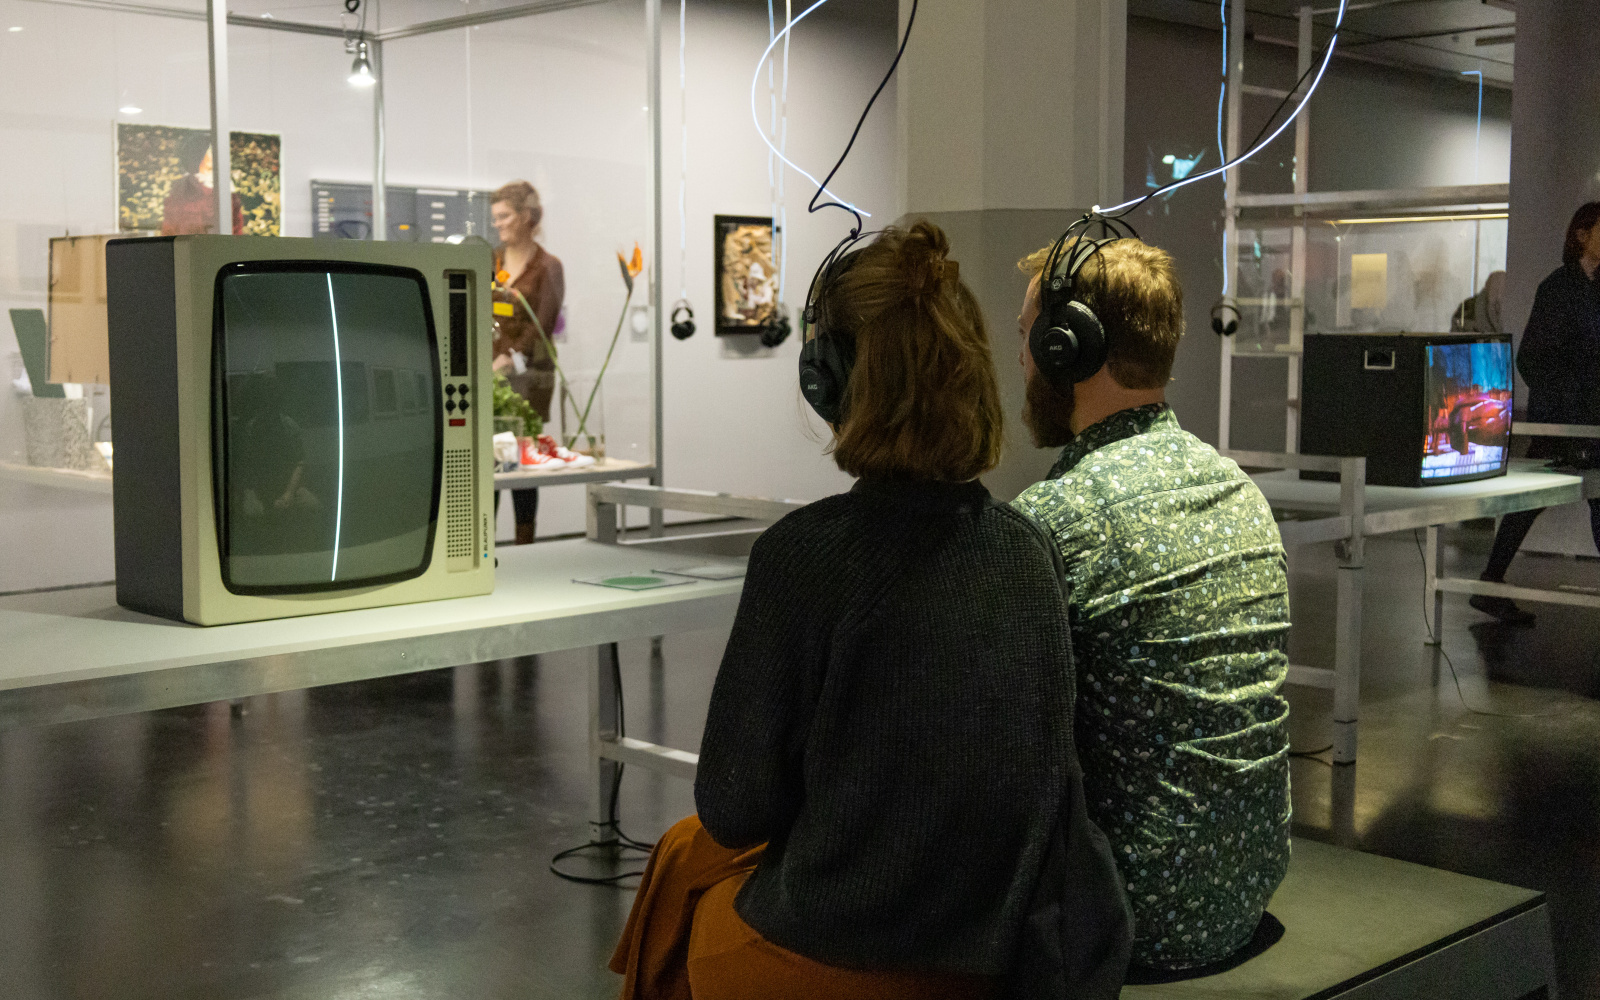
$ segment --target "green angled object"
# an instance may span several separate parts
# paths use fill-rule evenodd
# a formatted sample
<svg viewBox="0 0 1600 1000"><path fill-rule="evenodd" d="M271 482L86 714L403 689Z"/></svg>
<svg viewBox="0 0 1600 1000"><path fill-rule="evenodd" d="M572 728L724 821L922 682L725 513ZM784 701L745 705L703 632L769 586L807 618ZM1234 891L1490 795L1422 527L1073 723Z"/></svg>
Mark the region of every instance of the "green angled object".
<svg viewBox="0 0 1600 1000"><path fill-rule="evenodd" d="M49 383L49 336L44 311L37 309L14 309L9 310L15 335L35 397L46 398L63 398L66 392L61 385Z"/></svg>

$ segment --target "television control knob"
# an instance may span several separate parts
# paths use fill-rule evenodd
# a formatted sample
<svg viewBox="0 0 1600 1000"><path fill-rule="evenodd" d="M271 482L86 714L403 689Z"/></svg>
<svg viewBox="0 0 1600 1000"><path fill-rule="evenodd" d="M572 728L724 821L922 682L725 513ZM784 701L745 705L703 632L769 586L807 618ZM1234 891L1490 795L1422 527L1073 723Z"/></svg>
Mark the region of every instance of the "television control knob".
<svg viewBox="0 0 1600 1000"><path fill-rule="evenodd" d="M457 404L453 398L446 401L445 405L445 409L449 412L453 413L457 408Z"/></svg>
<svg viewBox="0 0 1600 1000"><path fill-rule="evenodd" d="M456 386L453 384L447 384L445 388L446 394L453 396L456 392Z"/></svg>
<svg viewBox="0 0 1600 1000"><path fill-rule="evenodd" d="M458 410L463 413L468 409L468 402L466 399L462 399L459 403Z"/></svg>
<svg viewBox="0 0 1600 1000"><path fill-rule="evenodd" d="M460 394L464 397L470 392L470 386L466 384L462 384L459 389Z"/></svg>

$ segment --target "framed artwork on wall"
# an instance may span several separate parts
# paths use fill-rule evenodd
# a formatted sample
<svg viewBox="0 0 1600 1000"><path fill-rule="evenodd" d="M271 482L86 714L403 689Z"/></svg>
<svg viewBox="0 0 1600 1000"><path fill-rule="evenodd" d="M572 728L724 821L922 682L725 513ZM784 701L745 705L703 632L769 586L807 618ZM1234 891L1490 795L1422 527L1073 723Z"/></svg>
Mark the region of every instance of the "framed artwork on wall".
<svg viewBox="0 0 1600 1000"><path fill-rule="evenodd" d="M116 128L118 229L123 232L159 232L167 236L217 232L212 182L212 154L209 130L118 122ZM281 137L275 134L231 132L230 159L234 200L233 232L251 235L281 235Z"/></svg>
<svg viewBox="0 0 1600 1000"><path fill-rule="evenodd" d="M778 305L778 262L774 259L773 220L768 217L716 215L714 221L715 332L717 336L760 333L773 317Z"/></svg>

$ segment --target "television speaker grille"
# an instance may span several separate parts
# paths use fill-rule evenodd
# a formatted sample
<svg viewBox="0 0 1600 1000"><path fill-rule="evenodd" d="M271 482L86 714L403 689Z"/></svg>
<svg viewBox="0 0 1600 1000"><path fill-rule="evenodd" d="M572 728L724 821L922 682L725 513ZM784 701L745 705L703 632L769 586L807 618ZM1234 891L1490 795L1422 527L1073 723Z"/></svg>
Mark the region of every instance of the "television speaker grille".
<svg viewBox="0 0 1600 1000"><path fill-rule="evenodd" d="M445 456L445 502L446 554L449 559L470 558L474 555L473 506L475 476L473 449L447 449Z"/></svg>

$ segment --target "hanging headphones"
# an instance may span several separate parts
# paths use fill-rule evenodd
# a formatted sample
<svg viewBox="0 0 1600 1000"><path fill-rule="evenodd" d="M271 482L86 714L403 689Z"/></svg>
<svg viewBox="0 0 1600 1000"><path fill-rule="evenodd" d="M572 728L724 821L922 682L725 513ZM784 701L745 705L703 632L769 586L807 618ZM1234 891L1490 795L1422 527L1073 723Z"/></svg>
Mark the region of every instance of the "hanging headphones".
<svg viewBox="0 0 1600 1000"><path fill-rule="evenodd" d="M847 271L855 258L851 248L866 236L853 230L824 260L813 277L802 316L805 329L810 335L801 348L798 367L801 394L814 411L827 423L842 424L844 400L855 358L854 333L831 321L826 308L826 289Z"/></svg>
<svg viewBox="0 0 1600 1000"><path fill-rule="evenodd" d="M774 348L786 341L791 332L791 324L786 308L782 303L778 303L771 318L762 327L759 334L761 344L767 348Z"/></svg>
<svg viewBox="0 0 1600 1000"><path fill-rule="evenodd" d="M1065 394L1073 385L1091 377L1104 366L1108 353L1108 338L1100 318L1077 294L1076 280L1083 267L1109 244L1123 238L1138 238L1128 224L1101 216L1086 215L1067 229L1052 247L1040 276L1040 312L1029 332L1028 346L1036 368L1052 387ZM1089 229L1098 225L1101 238L1089 239Z"/></svg>
<svg viewBox="0 0 1600 1000"><path fill-rule="evenodd" d="M681 299L674 305L670 318L670 331L673 337L679 340L686 340L696 332L693 309L686 299ZM679 313L684 313L684 319L679 319Z"/></svg>
<svg viewBox="0 0 1600 1000"><path fill-rule="evenodd" d="M1211 308L1211 327L1218 336L1229 336L1234 334L1238 328L1240 314L1235 300L1229 296L1224 296Z"/></svg>

